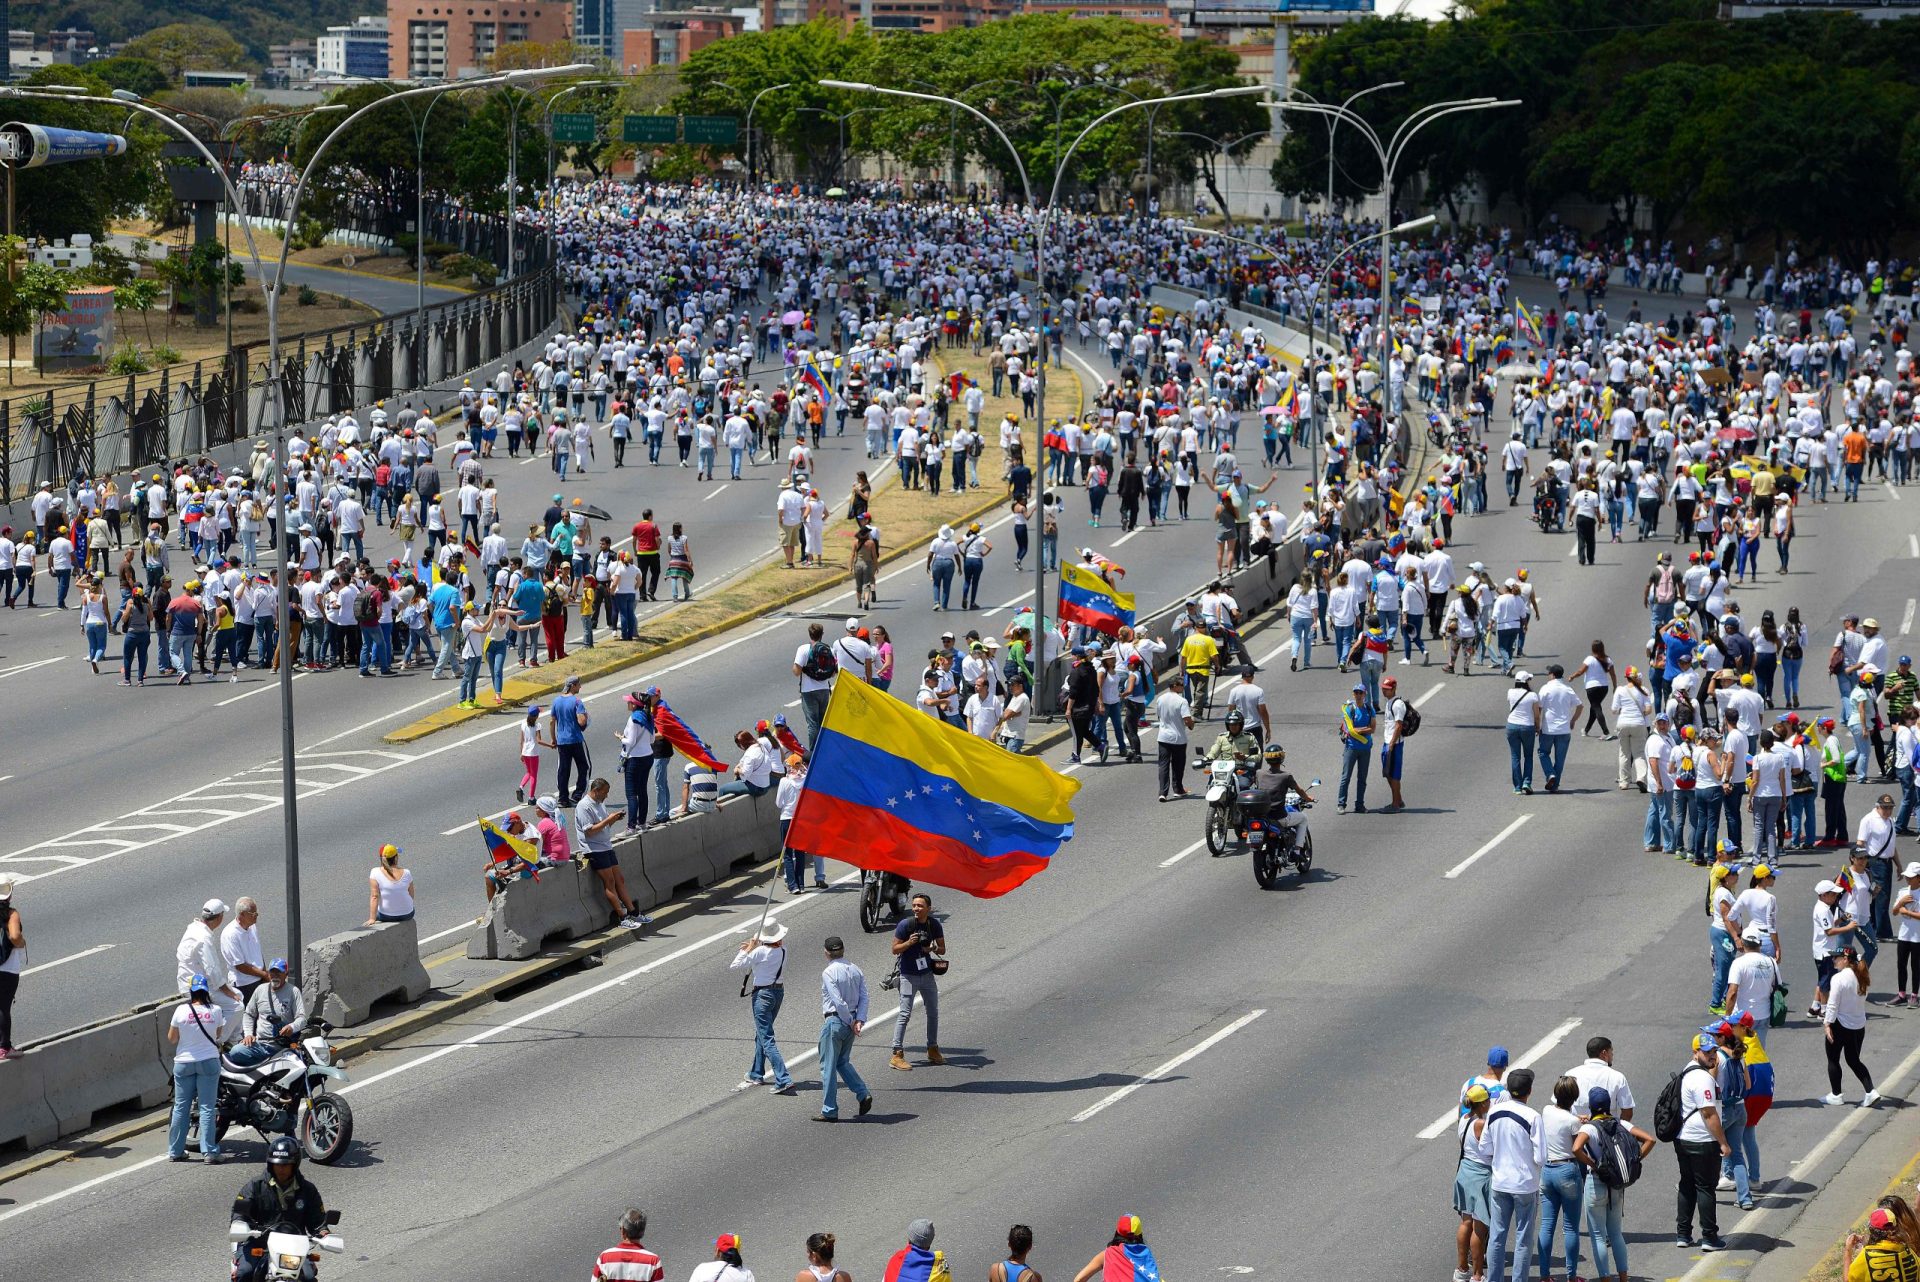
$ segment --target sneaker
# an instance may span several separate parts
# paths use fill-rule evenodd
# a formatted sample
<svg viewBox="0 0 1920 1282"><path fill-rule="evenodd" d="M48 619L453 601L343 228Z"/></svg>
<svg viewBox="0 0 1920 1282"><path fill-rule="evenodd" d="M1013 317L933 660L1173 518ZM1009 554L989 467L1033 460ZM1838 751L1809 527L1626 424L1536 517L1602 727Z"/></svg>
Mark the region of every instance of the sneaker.
<svg viewBox="0 0 1920 1282"><path fill-rule="evenodd" d="M1747 1211L1755 1210L1755 1202L1751 1198L1737 1203L1740 1210Z"/></svg>
<svg viewBox="0 0 1920 1282"><path fill-rule="evenodd" d="M619 925L621 928L630 930L638 928L642 924L639 918L635 915L629 914L620 920Z"/></svg>
<svg viewBox="0 0 1920 1282"><path fill-rule="evenodd" d="M874 1101L874 1097L870 1094L859 1101L858 1116L864 1117L871 1111Z"/></svg>
<svg viewBox="0 0 1920 1282"><path fill-rule="evenodd" d="M1457 1269L1453 1271L1453 1282L1470 1282L1470 1275L1467 1269Z"/></svg>
<svg viewBox="0 0 1920 1282"><path fill-rule="evenodd" d="M1708 1007L1710 1014L1717 1016L1724 1017L1727 1013L1724 1006L1718 1005ZM1726 1187L1731 1187L1731 1183L1727 1182Z"/></svg>
<svg viewBox="0 0 1920 1282"><path fill-rule="evenodd" d="M1821 1097L1822 1103L1828 1106L1839 1106L1845 1103L1844 1097L1837 1093L1831 1093Z"/></svg>
<svg viewBox="0 0 1920 1282"><path fill-rule="evenodd" d="M1715 1252L1727 1249L1725 1241L1718 1236L1706 1236L1701 1239L1700 1248L1703 1252Z"/></svg>
<svg viewBox="0 0 1920 1282"><path fill-rule="evenodd" d="M797 1093L795 1084L790 1081L784 1085L776 1083L769 1084L770 1093L777 1096L791 1096Z"/></svg>
<svg viewBox="0 0 1920 1282"><path fill-rule="evenodd" d="M740 1084L740 1089L767 1084L765 1076L759 1075L749 1074L744 1076Z"/></svg>
<svg viewBox="0 0 1920 1282"><path fill-rule="evenodd" d="M1860 1105L1861 1108L1871 1108L1881 1097L1880 1092L1876 1089L1869 1089L1864 1095Z"/></svg>
<svg viewBox="0 0 1920 1282"><path fill-rule="evenodd" d="M1683 1235L1677 1235L1674 1244L1676 1248L1683 1249L1691 1248L1696 1245L1695 1240L1689 1236Z"/></svg>
<svg viewBox="0 0 1920 1282"><path fill-rule="evenodd" d="M516 787L516 800L518 804L525 804L526 800L525 792L523 787Z"/></svg>
<svg viewBox="0 0 1920 1282"><path fill-rule="evenodd" d="M1732 1178L1723 1175L1720 1179L1717 1185L1717 1191L1730 1191L1735 1189L1735 1183Z"/></svg>

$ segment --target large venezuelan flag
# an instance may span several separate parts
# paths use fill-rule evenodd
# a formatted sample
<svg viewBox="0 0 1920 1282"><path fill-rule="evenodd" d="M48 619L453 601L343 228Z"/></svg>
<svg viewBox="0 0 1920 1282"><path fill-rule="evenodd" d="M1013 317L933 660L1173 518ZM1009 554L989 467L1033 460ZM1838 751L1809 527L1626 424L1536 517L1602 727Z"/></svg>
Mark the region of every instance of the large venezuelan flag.
<svg viewBox="0 0 1920 1282"><path fill-rule="evenodd" d="M1121 626L1132 626L1135 620L1134 594L1119 591L1092 570L1072 563L1063 563L1060 570L1059 617L1064 621L1085 625L1108 635L1116 634Z"/></svg>
<svg viewBox="0 0 1920 1282"><path fill-rule="evenodd" d="M1036 757L1018 756L925 714L862 681L841 678L835 686L788 835L789 847L986 898L1001 896L1045 868L1052 853L1074 833L1071 801L1080 783L1058 774Z"/></svg>

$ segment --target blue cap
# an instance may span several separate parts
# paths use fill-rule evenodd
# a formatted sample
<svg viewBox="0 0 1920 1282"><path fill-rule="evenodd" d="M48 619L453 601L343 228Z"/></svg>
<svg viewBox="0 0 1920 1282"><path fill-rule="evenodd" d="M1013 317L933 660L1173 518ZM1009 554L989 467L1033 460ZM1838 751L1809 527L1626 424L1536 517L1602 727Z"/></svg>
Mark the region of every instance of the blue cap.
<svg viewBox="0 0 1920 1282"><path fill-rule="evenodd" d="M289 970L287 962L284 957L275 957L269 961L266 968L269 972L278 971L284 974Z"/></svg>
<svg viewBox="0 0 1920 1282"><path fill-rule="evenodd" d="M1897 661L1899 665L1910 665L1913 661L1911 657L1906 655L1901 655Z"/></svg>
<svg viewBox="0 0 1920 1282"><path fill-rule="evenodd" d="M210 991L208 982L205 976L196 974L192 979L188 988L189 993L202 993Z"/></svg>
<svg viewBox="0 0 1920 1282"><path fill-rule="evenodd" d="M1603 1114L1612 1114L1612 1102L1610 1093L1606 1088L1597 1086L1589 1089L1587 1099L1590 1114L1598 1115Z"/></svg>
<svg viewBox="0 0 1920 1282"><path fill-rule="evenodd" d="M1489 1067L1499 1068L1503 1069L1508 1066L1510 1059L1509 1053L1504 1046L1495 1045L1488 1051L1487 1062Z"/></svg>

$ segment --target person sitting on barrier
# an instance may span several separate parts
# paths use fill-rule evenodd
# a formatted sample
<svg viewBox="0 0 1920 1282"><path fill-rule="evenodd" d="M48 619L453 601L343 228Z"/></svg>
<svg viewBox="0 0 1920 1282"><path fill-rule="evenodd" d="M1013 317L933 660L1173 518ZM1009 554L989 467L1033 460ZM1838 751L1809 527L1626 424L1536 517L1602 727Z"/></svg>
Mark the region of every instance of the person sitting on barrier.
<svg viewBox="0 0 1920 1282"><path fill-rule="evenodd" d="M226 1057L230 1065L244 1068L263 1062L291 1043L305 1026L308 1014L301 989L288 981L288 966L285 958L275 957L267 963L268 982L255 988L248 1001L242 1020L243 1040Z"/></svg>
<svg viewBox="0 0 1920 1282"><path fill-rule="evenodd" d="M483 873L487 900L491 901L500 889L518 880L534 877L539 868L547 866L547 861L539 859L532 865L518 859L502 859L489 852ZM535 836L531 835L524 820L517 811L509 811L495 821L502 832L524 841L536 841Z"/></svg>

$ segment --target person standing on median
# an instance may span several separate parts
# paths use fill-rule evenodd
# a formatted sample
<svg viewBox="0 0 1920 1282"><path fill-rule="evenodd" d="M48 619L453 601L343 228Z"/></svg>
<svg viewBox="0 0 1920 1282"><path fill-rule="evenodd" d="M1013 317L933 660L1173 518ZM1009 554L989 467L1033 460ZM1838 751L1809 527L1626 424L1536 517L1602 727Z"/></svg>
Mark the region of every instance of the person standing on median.
<svg viewBox="0 0 1920 1282"><path fill-rule="evenodd" d="M10 877L0 877L0 1062L16 1057L19 1053L13 1047L11 1008L27 961L26 942L21 915L12 903L14 880Z"/></svg>
<svg viewBox="0 0 1920 1282"><path fill-rule="evenodd" d="M767 921L755 936L744 941L729 964L730 970L749 972L742 983L742 995L750 997L755 1034L755 1052L741 1088L768 1084L775 1095L793 1095L795 1085L775 1038L774 1025L784 1000L785 938L789 930L783 922Z"/></svg>
<svg viewBox="0 0 1920 1282"><path fill-rule="evenodd" d="M850 1054L854 1040L865 1029L869 1008L869 994L863 971L844 958L844 943L840 936L829 936L823 941L827 962L822 974L823 1025L819 1041L819 1059L822 1076L823 1101L819 1121L838 1122L837 1088L842 1078L858 1100L858 1116L864 1116L872 1110L873 1094L852 1064Z"/></svg>
<svg viewBox="0 0 1920 1282"><path fill-rule="evenodd" d="M577 806L587 789L591 763L585 740L585 733L591 719L580 696L581 678L575 675L567 677L561 695L555 699L551 711L551 743L558 755L558 772L557 793L563 805ZM577 770L577 782L573 777Z"/></svg>

